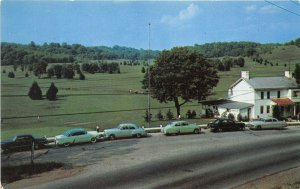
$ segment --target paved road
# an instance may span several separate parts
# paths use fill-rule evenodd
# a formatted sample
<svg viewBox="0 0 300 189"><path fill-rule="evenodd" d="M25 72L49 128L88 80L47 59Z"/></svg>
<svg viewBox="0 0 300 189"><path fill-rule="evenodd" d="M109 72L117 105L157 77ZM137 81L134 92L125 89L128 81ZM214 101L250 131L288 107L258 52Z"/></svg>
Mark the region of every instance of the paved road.
<svg viewBox="0 0 300 189"><path fill-rule="evenodd" d="M37 153L38 157L35 161L49 161L54 160L75 165L88 165L88 171L83 174L41 185L32 187L31 188L111 188L229 188L266 175L294 167L300 166L300 128L290 128L286 130L252 131L217 133L206 132L199 135L186 135L166 137L159 134L155 134L151 137L140 139L130 139L102 142L95 144L91 144L79 145L68 148L59 148L49 149L46 154L42 151ZM20 161L24 156L18 154L11 158ZM9 161L2 161L3 164Z"/></svg>

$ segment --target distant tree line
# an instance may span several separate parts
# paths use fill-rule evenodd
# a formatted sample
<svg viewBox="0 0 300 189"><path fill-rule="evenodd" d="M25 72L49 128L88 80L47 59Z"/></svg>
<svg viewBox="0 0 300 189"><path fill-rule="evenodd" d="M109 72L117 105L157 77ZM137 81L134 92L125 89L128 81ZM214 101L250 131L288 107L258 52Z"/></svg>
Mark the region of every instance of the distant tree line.
<svg viewBox="0 0 300 189"><path fill-rule="evenodd" d="M288 45L297 45L295 46L300 47L300 38L298 38L296 39L291 41L285 44Z"/></svg>
<svg viewBox="0 0 300 189"><path fill-rule="evenodd" d="M222 60L222 61L219 59L210 59L209 62L210 64L220 71L230 71L231 69L231 67L235 66L244 67L245 63L245 61L243 57L236 58L228 57L224 57Z"/></svg>
<svg viewBox="0 0 300 189"><path fill-rule="evenodd" d="M120 73L120 68L119 64L114 62L113 63L109 63L103 62L101 63L83 63L82 66L82 70L86 72L94 74L95 73Z"/></svg>
<svg viewBox="0 0 300 189"><path fill-rule="evenodd" d="M2 65L20 65L24 64L28 65L42 60L48 63L70 63L76 60L104 60L108 59L111 60L118 59L141 60L146 60L148 57L152 59L158 55L159 51L150 51L148 54L148 50L131 48L118 46L108 47L103 46L93 47L86 47L82 45L78 44L72 44L72 45L65 43L45 43L42 45L38 45L33 42L27 45L21 44L1 42L1 57Z"/></svg>

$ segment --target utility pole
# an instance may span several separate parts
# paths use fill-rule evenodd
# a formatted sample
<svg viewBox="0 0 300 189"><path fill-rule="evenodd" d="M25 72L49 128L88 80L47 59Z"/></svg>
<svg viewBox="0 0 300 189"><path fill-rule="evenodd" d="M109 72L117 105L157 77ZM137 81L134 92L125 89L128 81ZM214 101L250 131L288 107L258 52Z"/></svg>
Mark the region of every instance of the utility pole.
<svg viewBox="0 0 300 189"><path fill-rule="evenodd" d="M148 64L147 68L148 78L148 128L150 128L151 117L150 108L150 33L151 23L149 23L148 26L148 46L149 44L148 49Z"/></svg>

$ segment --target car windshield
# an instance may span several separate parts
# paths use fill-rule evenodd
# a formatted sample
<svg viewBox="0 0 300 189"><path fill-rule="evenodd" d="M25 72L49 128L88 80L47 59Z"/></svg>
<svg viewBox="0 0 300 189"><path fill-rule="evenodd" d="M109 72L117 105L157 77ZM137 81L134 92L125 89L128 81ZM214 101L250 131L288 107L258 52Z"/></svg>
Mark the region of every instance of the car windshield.
<svg viewBox="0 0 300 189"><path fill-rule="evenodd" d="M67 131L62 134L65 136L69 136L71 134L69 133L71 132Z"/></svg>
<svg viewBox="0 0 300 189"><path fill-rule="evenodd" d="M221 121L218 119L213 122L213 123L217 124Z"/></svg>

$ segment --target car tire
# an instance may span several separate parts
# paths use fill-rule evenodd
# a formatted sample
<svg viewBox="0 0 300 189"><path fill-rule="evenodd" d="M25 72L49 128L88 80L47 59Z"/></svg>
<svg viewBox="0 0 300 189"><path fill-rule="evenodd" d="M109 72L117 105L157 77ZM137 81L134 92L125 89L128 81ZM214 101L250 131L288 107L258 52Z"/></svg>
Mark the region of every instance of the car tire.
<svg viewBox="0 0 300 189"><path fill-rule="evenodd" d="M94 137L92 138L91 139L91 143L96 143L97 141L98 140Z"/></svg>
<svg viewBox="0 0 300 189"><path fill-rule="evenodd" d="M64 143L63 146L68 147L70 146L70 143Z"/></svg>
<svg viewBox="0 0 300 189"><path fill-rule="evenodd" d="M194 132L194 134L199 134L200 132L200 130L199 129L195 129Z"/></svg>
<svg viewBox="0 0 300 189"><path fill-rule="evenodd" d="M256 127L257 130L261 130L262 129L260 125Z"/></svg>
<svg viewBox="0 0 300 189"><path fill-rule="evenodd" d="M110 135L109 138L111 140L115 140L116 136L115 138L115 135Z"/></svg>
<svg viewBox="0 0 300 189"><path fill-rule="evenodd" d="M39 149L39 145L37 144L34 145L34 150L38 150Z"/></svg>
<svg viewBox="0 0 300 189"><path fill-rule="evenodd" d="M218 128L218 132L222 132L224 130L222 128Z"/></svg>
<svg viewBox="0 0 300 189"><path fill-rule="evenodd" d="M142 135L139 133L137 135L136 133L136 138L141 138Z"/></svg>

